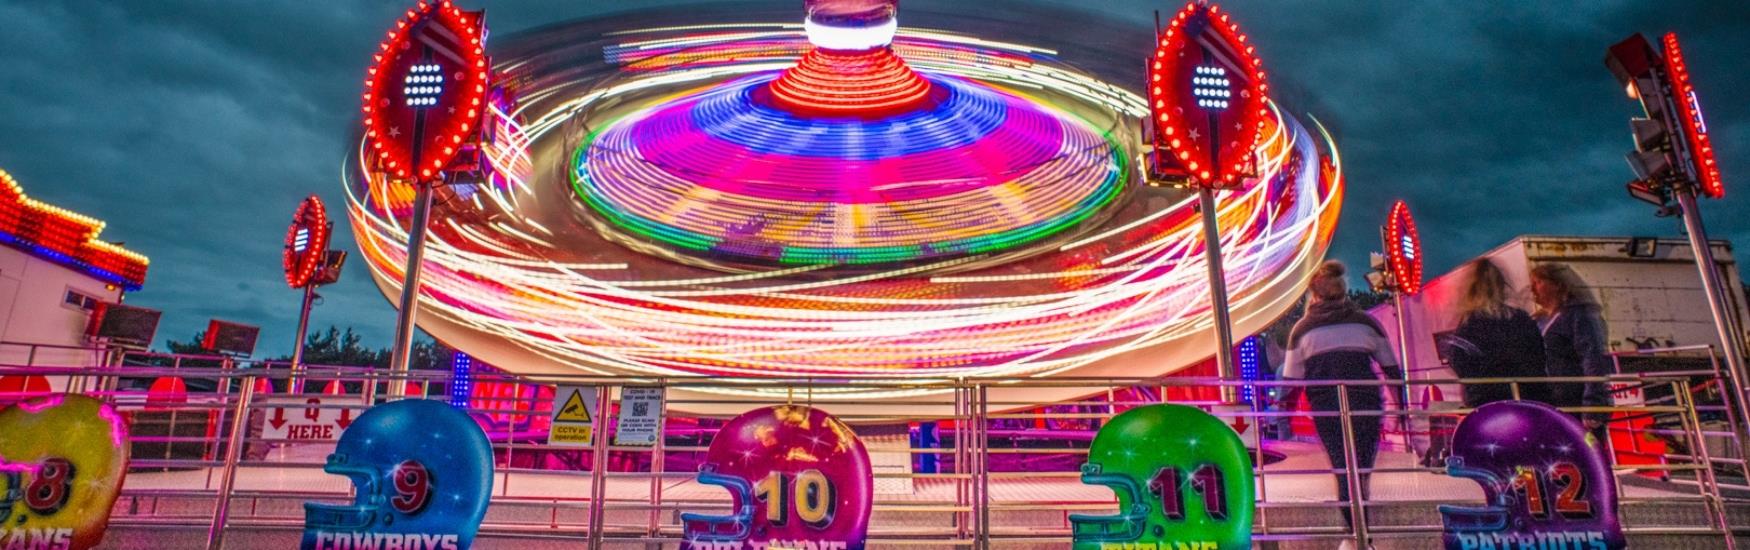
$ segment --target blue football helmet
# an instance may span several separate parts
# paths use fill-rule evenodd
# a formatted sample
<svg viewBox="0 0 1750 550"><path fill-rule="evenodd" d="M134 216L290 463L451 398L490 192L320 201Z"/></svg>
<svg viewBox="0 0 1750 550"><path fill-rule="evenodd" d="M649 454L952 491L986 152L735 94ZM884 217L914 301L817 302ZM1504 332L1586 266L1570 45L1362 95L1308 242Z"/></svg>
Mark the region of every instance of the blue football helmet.
<svg viewBox="0 0 1750 550"><path fill-rule="evenodd" d="M374 406L346 428L323 469L328 473L349 477L356 489L356 501L349 505L305 503L306 519L303 549L336 548L336 540L371 541L380 545L407 548L469 548L485 515L493 483L494 457L490 443L475 421L462 412L440 401L410 399Z"/></svg>

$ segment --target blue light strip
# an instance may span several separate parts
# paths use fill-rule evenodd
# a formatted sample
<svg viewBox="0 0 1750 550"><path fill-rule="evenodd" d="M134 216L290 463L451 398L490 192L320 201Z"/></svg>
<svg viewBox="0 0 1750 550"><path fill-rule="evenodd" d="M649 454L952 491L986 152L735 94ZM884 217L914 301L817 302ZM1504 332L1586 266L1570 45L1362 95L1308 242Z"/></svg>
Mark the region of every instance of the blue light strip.
<svg viewBox="0 0 1750 550"><path fill-rule="evenodd" d="M454 408L463 409L468 408L472 392L472 384L471 375L473 367L473 359L467 354L460 351L454 351L452 358L452 374L449 384L450 403Z"/></svg>
<svg viewBox="0 0 1750 550"><path fill-rule="evenodd" d="M39 257L61 265L81 271L107 283L115 284L130 292L141 290L142 285L134 283L120 275L97 267L69 255L36 244L9 233L0 232L0 243L16 245L25 248L29 252Z"/></svg>
<svg viewBox="0 0 1750 550"><path fill-rule="evenodd" d="M1260 336L1251 336L1242 340L1236 349L1238 360L1239 375L1243 381L1254 382L1260 380L1260 364L1262 342ZM1249 385L1241 386L1240 398L1243 403L1255 403L1257 386Z"/></svg>

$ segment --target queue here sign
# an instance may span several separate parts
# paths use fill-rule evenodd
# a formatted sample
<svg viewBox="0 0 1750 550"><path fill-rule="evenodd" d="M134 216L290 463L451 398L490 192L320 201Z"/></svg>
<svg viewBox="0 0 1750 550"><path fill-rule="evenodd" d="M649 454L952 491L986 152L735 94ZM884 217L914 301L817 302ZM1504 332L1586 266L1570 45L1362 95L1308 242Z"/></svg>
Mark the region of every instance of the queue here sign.
<svg viewBox="0 0 1750 550"><path fill-rule="evenodd" d="M308 396L275 396L264 399L266 417L263 424L262 433L265 439L289 442L336 442L342 433L364 409L362 398L355 396L313 395Z"/></svg>

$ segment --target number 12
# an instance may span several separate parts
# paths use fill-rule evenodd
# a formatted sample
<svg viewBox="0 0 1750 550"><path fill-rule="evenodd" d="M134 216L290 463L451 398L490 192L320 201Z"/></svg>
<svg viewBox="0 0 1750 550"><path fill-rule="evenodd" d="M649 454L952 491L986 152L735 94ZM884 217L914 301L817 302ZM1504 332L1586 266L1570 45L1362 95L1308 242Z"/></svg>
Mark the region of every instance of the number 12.
<svg viewBox="0 0 1750 550"><path fill-rule="evenodd" d="M1560 490L1554 504L1555 513L1567 518L1592 518L1591 502L1584 500L1586 481L1579 468L1570 463L1563 462L1553 465L1548 476L1550 482ZM1528 511L1533 517L1542 518L1550 515L1545 500L1542 480L1537 471L1529 468L1521 468L1512 479L1511 488L1524 496Z"/></svg>

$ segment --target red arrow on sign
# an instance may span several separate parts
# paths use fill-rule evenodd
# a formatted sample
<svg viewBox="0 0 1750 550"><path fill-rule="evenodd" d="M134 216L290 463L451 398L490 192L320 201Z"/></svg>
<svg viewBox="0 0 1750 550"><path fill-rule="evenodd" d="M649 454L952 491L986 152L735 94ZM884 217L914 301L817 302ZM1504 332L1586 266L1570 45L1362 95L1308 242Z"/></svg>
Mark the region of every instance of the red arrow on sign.
<svg viewBox="0 0 1750 550"><path fill-rule="evenodd" d="M286 424L285 413L285 408L275 408L273 417L269 422L275 430L282 428Z"/></svg>
<svg viewBox="0 0 1750 550"><path fill-rule="evenodd" d="M1244 434L1245 432L1251 425L1247 423L1243 417L1236 417L1232 426L1238 434Z"/></svg>

